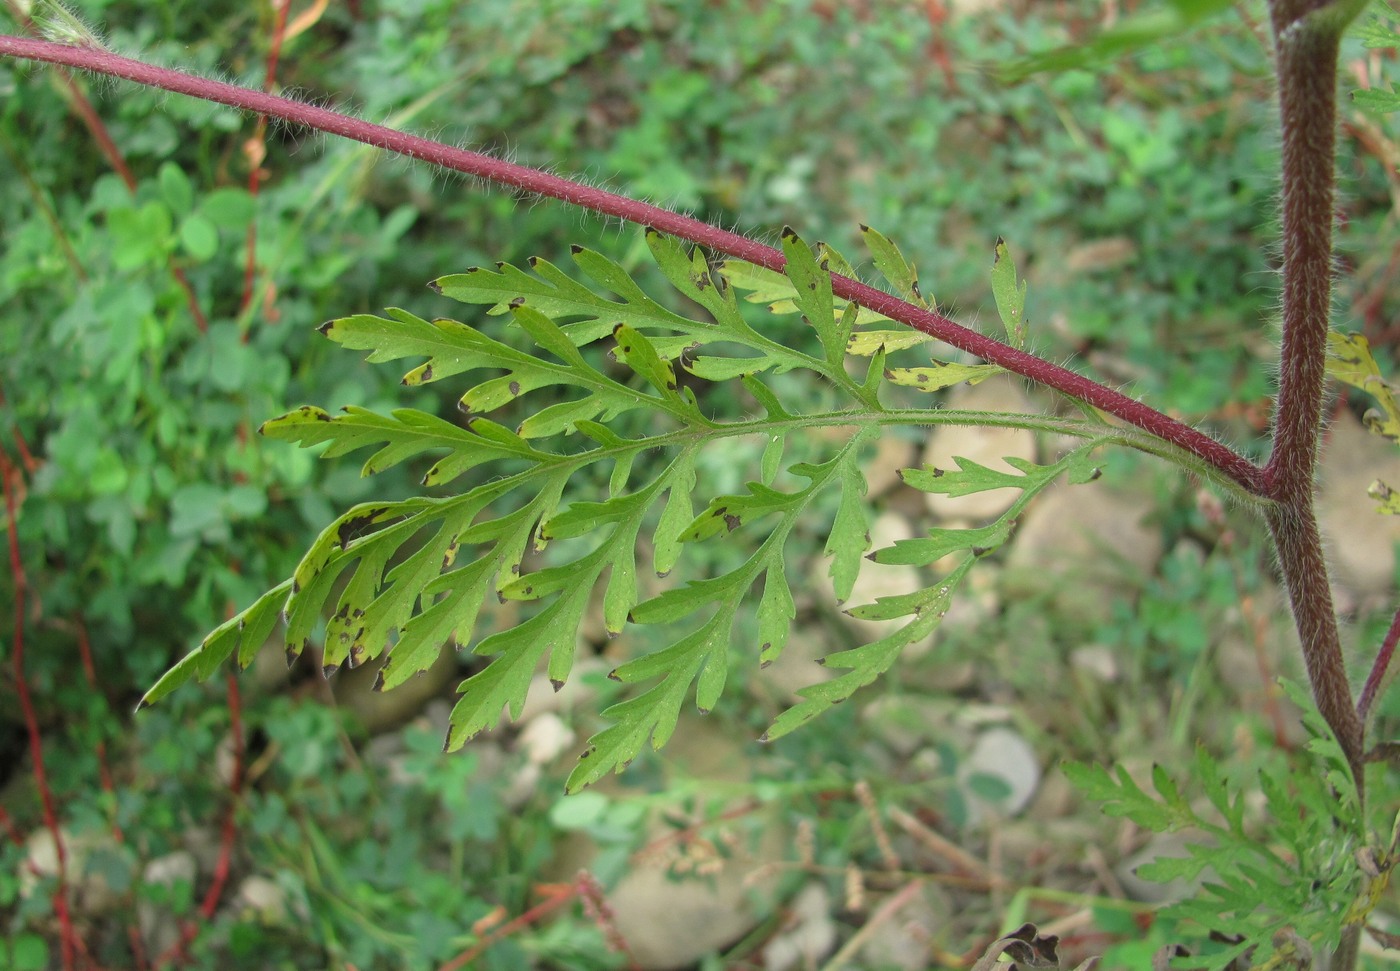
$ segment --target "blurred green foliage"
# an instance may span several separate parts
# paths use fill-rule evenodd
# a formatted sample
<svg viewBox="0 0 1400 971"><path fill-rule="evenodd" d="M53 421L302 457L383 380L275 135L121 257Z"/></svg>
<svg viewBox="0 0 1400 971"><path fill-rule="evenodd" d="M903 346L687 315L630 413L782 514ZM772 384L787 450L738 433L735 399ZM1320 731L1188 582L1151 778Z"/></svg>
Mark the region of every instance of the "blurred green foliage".
<svg viewBox="0 0 1400 971"><path fill-rule="evenodd" d="M1044 10L1022 3L933 25L921 5L804 2L408 0L391 4L336 4L283 51L279 84L312 97L334 96L367 117L547 165L758 233L789 223L855 253L860 221L897 238L944 309L983 306L992 239L1004 234L1028 257L1033 343L1051 358L1080 352L1091 368L1197 420L1228 420L1268 394L1258 356L1267 353L1274 154L1261 12L1246 4L1098 70L1089 64L1013 87L995 81L996 67L1086 36L1103 12L1095 2ZM12 457L20 435L40 463L24 495L17 532L31 592L26 675L38 702L52 782L73 832L98 833L117 821L129 840L92 857L129 909L148 899L190 915L198 895L142 880L142 863L178 848L191 829L216 826L228 787L210 768L229 728L217 689L186 691L132 723L126 713L144 688L218 620L288 573L316 530L366 493L354 467L257 440L259 422L305 400L386 408L394 401L393 370L354 364L311 332L324 319L396 305L429 317L445 310L425 281L477 263L561 254L569 242L600 235L631 271L640 265L639 239L563 209L450 182L423 168L279 127L270 131L260 193L247 192L249 119L186 99L80 77L137 177L133 193L111 172L51 71L0 61L0 446ZM443 763L437 737L410 730L402 774L366 769L337 717L307 700L250 692L244 721L267 764L240 806L240 870L269 874L291 909L277 918L227 911L196 941L194 965L395 966L407 935L421 944L422 967L462 950L462 930L498 904L517 914L529 906L528 881L555 834L585 825L636 839L640 824L632 809L582 821L550 795L510 814L476 778L474 756ZM260 86L273 19L265 4L89 1L75 5L120 51ZM1398 297L1384 284L1394 217L1384 164L1346 140L1341 301L1367 320L1393 318ZM1141 644L1181 643L1177 608L1228 589L1217 569L1170 561L1148 591L1146 621L1116 616L1114 637ZM51 960L47 895L20 896L21 849L0 849L1 965L41 968ZM613 967L597 928L580 920L532 931L488 951L486 967ZM37 829L18 713L8 689L0 697L6 811ZM830 749L852 726L838 715L785 748L789 780L829 782ZM101 692L75 677L77 619L91 631ZM113 794L97 788L97 744L105 741L122 768ZM256 226L255 302L242 308L245 233ZM868 854L868 841L829 821L825 843ZM127 941L107 931L95 937L99 957L120 965ZM208 328L201 330L171 267L186 273ZM392 473L378 491L410 490L411 475ZM0 602L11 604L13 578L2 573Z"/></svg>

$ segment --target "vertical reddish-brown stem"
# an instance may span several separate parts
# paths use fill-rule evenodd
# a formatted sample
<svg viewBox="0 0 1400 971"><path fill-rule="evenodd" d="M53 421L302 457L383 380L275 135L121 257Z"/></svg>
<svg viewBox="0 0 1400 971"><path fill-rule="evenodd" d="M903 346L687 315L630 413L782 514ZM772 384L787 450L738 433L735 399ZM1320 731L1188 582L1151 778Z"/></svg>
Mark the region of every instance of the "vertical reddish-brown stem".
<svg viewBox="0 0 1400 971"><path fill-rule="evenodd" d="M1307 19L1317 4L1278 2L1273 7L1282 143L1281 219L1283 238L1283 266L1281 374L1275 420L1273 452L1264 472L1265 492L1276 501L1268 516L1316 701L1351 765L1359 788L1363 786L1364 729L1356 711L1346 671L1313 502L1315 469L1324 392L1326 336L1330 321L1338 39L1336 31Z"/></svg>

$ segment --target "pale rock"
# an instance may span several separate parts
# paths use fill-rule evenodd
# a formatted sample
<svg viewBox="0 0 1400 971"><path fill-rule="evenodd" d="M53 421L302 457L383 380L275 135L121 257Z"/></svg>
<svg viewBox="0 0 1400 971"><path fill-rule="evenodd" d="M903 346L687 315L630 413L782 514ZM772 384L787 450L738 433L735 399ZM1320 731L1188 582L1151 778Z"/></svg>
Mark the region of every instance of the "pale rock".
<svg viewBox="0 0 1400 971"><path fill-rule="evenodd" d="M1105 684L1115 683L1119 678L1120 672L1118 660L1112 648L1102 644L1090 644L1072 649L1070 656L1070 664L1073 669L1084 673Z"/></svg>
<svg viewBox="0 0 1400 971"><path fill-rule="evenodd" d="M873 499L891 491L902 483L898 471L915 464L917 448L912 441L900 437L891 430L887 428L880 436L875 453L862 465L867 484L867 497Z"/></svg>
<svg viewBox="0 0 1400 971"><path fill-rule="evenodd" d="M818 662L833 649L825 630L814 624L794 625L783 651L750 682L752 692L761 699L778 701L785 707L800 701L798 690L827 681L835 676L835 672Z"/></svg>
<svg viewBox="0 0 1400 971"><path fill-rule="evenodd" d="M1004 598L1053 596L1057 611L1099 622L1111 616L1114 596L1137 589L1141 578L1152 574L1165 549L1159 529L1145 522L1151 503L1101 480L1077 486L1062 480L1048 487L1028 508L1010 544L1001 589Z"/></svg>
<svg viewBox="0 0 1400 971"><path fill-rule="evenodd" d="M851 593L844 606L848 608L874 603L879 597L913 593L924 586L917 569L913 566L878 564L867 559L862 564ZM917 534L905 518L896 514L886 512L876 517L870 528L871 551L891 546L897 541L914 538ZM865 644L894 632L907 624L910 618L876 621L854 618L843 612L841 618ZM830 577L823 571L823 578L828 590L833 590Z"/></svg>
<svg viewBox="0 0 1400 971"><path fill-rule="evenodd" d="M1395 544L1400 541L1400 516L1382 516L1375 511L1375 502L1367 494L1367 487L1378 478L1393 488L1400 488L1400 462L1395 445L1369 432L1350 412L1343 411L1328 429L1320 461L1320 489L1317 502L1319 521L1327 546L1328 558L1342 609L1371 609L1387 601L1393 594L1395 574Z"/></svg>
<svg viewBox="0 0 1400 971"><path fill-rule="evenodd" d="M667 971L689 967L741 939L758 925L767 908L754 902L770 897L779 887L778 872L763 865L785 857L789 836L776 810L753 826L716 824L702 827L700 840L676 841L676 828L667 822L663 807L657 806L643 842L656 850L634 856L627 870L606 895L614 925L640 967L648 971ZM681 778L703 783L728 784L748 781L754 760L756 742L735 737L720 720L684 712L664 758ZM595 862L598 847L587 832L576 830L564 834L544 879L566 878ZM595 793L630 792L618 778L610 776L594 786ZM757 832L756 845L750 845L748 834Z"/></svg>
<svg viewBox="0 0 1400 971"><path fill-rule="evenodd" d="M108 831L96 830L75 834L60 826L59 837L62 841L65 861L64 871L77 911L88 916L97 916L111 911L122 903L122 895L113 890L102 871L107 867L97 865L118 857L124 863L129 863L129 854ZM59 857L57 845L51 831L46 828L34 831L25 841L25 859L18 867L19 896L25 900L37 892L39 880L57 877L59 873Z"/></svg>
<svg viewBox="0 0 1400 971"><path fill-rule="evenodd" d="M181 931L179 918L166 905L153 903L148 894L140 894L137 901L137 923L148 954L163 954L179 940ZM192 892L198 869L194 855L183 849L149 860L142 871L142 881L146 886L170 889L181 883L187 884Z"/></svg>
<svg viewBox="0 0 1400 971"><path fill-rule="evenodd" d="M924 884L915 896L896 911L891 917L871 930L861 949L862 967L911 971L922 971L930 966L932 945L939 930L947 927L957 911L945 890L930 882ZM877 899L870 902L870 910L878 908L884 901Z"/></svg>
<svg viewBox="0 0 1400 971"><path fill-rule="evenodd" d="M814 881L806 884L793 899L787 909L788 916L783 928L766 943L763 950L763 967L769 971L801 971L818 966L833 949L837 939L837 929L831 916L832 906L831 895L824 884Z"/></svg>
<svg viewBox="0 0 1400 971"><path fill-rule="evenodd" d="M596 680L606 675L610 665L592 654L591 649L578 651L571 671L563 686L556 690L544 672L536 674L531 680L519 721L523 725L546 713L570 714L577 709L592 711L597 691Z"/></svg>
<svg viewBox="0 0 1400 971"><path fill-rule="evenodd" d="M955 458L967 458L991 469L1021 474L1002 460L1009 457L1035 461L1036 444L1033 432L1022 429L975 426L939 425L931 432L922 457L924 466L946 470L958 468ZM949 394L945 408L1018 413L1036 412L1035 408L1016 382L1008 376L997 375L973 386L959 385ZM940 520L980 525L999 516L1019 497L1021 489L1003 488L955 498L940 494L925 494L927 508Z"/></svg>
<svg viewBox="0 0 1400 971"><path fill-rule="evenodd" d="M245 878L240 882L234 897L237 908L244 919L251 918L263 924L278 924L288 922L288 900L284 889L275 881L265 876L254 874Z"/></svg>
<svg viewBox="0 0 1400 971"><path fill-rule="evenodd" d="M976 821L989 815L1010 816L1019 813L1031 799L1039 785L1041 770L1036 754L1024 737L1008 726L988 728L979 734L966 758L959 767L958 778L967 800L972 821ZM993 776L1005 783L1009 791L1003 798L991 802L971 788L970 780L973 775Z"/></svg>
<svg viewBox="0 0 1400 971"><path fill-rule="evenodd" d="M552 762L574 745L577 738L576 734L558 714L547 712L529 721L520 732L519 743L528 761L536 765L544 765Z"/></svg>

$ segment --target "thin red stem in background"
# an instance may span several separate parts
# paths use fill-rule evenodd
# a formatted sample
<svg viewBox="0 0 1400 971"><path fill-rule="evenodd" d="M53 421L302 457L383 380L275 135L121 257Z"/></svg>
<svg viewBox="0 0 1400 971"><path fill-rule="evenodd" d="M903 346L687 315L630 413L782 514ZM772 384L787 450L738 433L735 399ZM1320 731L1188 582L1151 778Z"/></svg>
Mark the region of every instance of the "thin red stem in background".
<svg viewBox="0 0 1400 971"><path fill-rule="evenodd" d="M245 747L241 719L241 700L236 676L230 672L226 678L230 727L232 765L229 786L229 800L222 823L219 853L211 884L199 908L202 921L187 921L183 923L179 940L155 960L155 965L158 969L169 963L182 961L188 946L216 913L230 874L233 849L238 835L236 815L241 800L245 768Z"/></svg>
<svg viewBox="0 0 1400 971"><path fill-rule="evenodd" d="M245 144L245 151L250 163L248 182L248 193L255 201L259 194L262 177L262 163L265 156L268 119L267 114L259 114L254 135ZM285 33L290 4L290 0L275 0L276 14L264 79L264 90L270 92L276 87L276 75ZM253 303L256 272L256 253L257 223L255 214L249 223L246 238L246 248L243 292L240 304L240 313L247 310ZM247 340L248 335L245 331L242 339Z"/></svg>
<svg viewBox="0 0 1400 971"><path fill-rule="evenodd" d="M628 971L641 971L641 966L632 954L626 941L616 926L614 911L608 903L602 886L594 876L586 870L580 870L575 879L575 890L582 902L585 913L602 932L610 950L626 957Z"/></svg>
<svg viewBox="0 0 1400 971"><path fill-rule="evenodd" d="M458 971L469 966L491 946L514 933L537 922L572 901L578 894L578 887L573 884L539 884L534 889L545 897L542 901L483 937L479 942L440 967L437 971Z"/></svg>
<svg viewBox="0 0 1400 971"><path fill-rule="evenodd" d="M1364 722L1377 695L1393 658L1397 644L1400 640L1400 609L1397 609L1375 660L1362 689L1357 705L1357 716Z"/></svg>
<svg viewBox="0 0 1400 971"><path fill-rule="evenodd" d="M0 35L0 54L82 68L249 111L263 113L463 173L646 226L778 272L786 262L778 250L695 219L564 178L355 119L330 110L124 58L104 51ZM834 293L1024 377L1085 402L1198 457L1254 495L1268 496L1261 470L1233 449L1201 432L1146 405L1072 371L961 326L950 319L843 276L832 275Z"/></svg>
<svg viewBox="0 0 1400 971"><path fill-rule="evenodd" d="M31 453L17 422L11 421L11 434L16 448L19 453L21 463L26 473L32 476L38 469L40 464ZM2 387L0 387L0 409L7 407L7 400Z"/></svg>
<svg viewBox="0 0 1400 971"><path fill-rule="evenodd" d="M3 490L7 531L9 563L14 589L14 628L12 650L12 664L16 690L29 741L33 773L40 798L45 825L54 841L57 864L57 884L53 898L54 911L59 922L62 959L65 970L73 968L79 944L68 907L66 870L67 853L59 826L43 757L41 733L24 670L24 624L26 585L17 536L18 513L16 500L19 472L4 452L0 450L0 486Z"/></svg>

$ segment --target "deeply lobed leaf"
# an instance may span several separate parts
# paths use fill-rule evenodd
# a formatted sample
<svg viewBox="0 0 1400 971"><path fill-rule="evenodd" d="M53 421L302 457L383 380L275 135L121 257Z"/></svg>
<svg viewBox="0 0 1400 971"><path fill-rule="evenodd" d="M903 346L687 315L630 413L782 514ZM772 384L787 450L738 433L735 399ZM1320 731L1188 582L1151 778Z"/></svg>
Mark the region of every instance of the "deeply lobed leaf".
<svg viewBox="0 0 1400 971"><path fill-rule="evenodd" d="M997 369L935 360L930 367L886 367L887 355L922 351L926 335L875 329L885 319L832 296L831 272L855 273L845 258L824 243L812 248L788 229L782 239L788 267L784 275L730 261L712 268L703 254L650 230L645 240L664 276L708 318L683 317L645 294L616 262L579 246L571 251L576 268L607 297L543 260L531 260L531 274L506 264L439 278L434 288L499 320L494 337L464 322L424 319L402 310L332 320L321 333L375 362L411 359L408 388L483 371L460 397L463 425L408 408L381 415L353 406L336 415L309 405L264 424L264 435L322 448L324 458L372 447L364 475L409 462L424 466L424 484L437 487L468 477L457 495L360 504L323 529L289 580L216 631L151 690L151 702L191 677L203 678L236 651L242 665L283 616L289 661L320 640L325 674L386 655L376 687L390 689L432 664L444 643L468 644L487 595L540 605L522 623L483 638L472 649L488 662L463 682L447 739L449 749L518 712L540 664L557 687L570 675L581 619L598 598L608 634L650 625L668 633L657 649L618 666L614 678L646 688L603 713L612 724L597 735L568 783L571 789L594 781L668 739L688 696L705 712L722 698L739 607L756 598L757 660L767 665L783 652L798 613L788 570L788 539L821 495L833 495L835 511L823 549L838 599L850 596L869 545L864 456L892 415L878 399L882 386L979 381ZM977 530L943 530L870 554L875 560L924 566L952 552L963 555L951 571L921 591L850 608L856 617L909 620L881 640L827 658L844 675L808 689L766 734L774 739L844 699L888 669L904 647L932 633L970 567L1005 541L1026 502L1062 474L1083 481L1092 451L1110 438L1100 421L1057 421L1055 427L1089 441L1050 466L1018 461L1007 474L962 460L957 470L907 470L909 484L954 495L1014 485L1022 495L1005 516ZM640 599L638 549L652 547L650 568L664 576L681 562L686 547L741 533L754 549L737 567ZM697 461L703 450L751 436L765 441L756 476L739 493L708 496L696 510ZM793 414L765 378L793 370L813 371L847 398L847 409L817 416ZM811 326L812 346L788 347L765 338L741 314L736 289L782 313L800 313ZM888 239L866 229L875 262L896 290L926 307L913 268ZM757 406L758 416L722 420L712 416L692 386L694 379L736 383L734 395ZM488 416L514 409L534 395L550 397L511 428ZM916 420L968 422L974 415L923 410ZM869 357L862 379L847 373L849 359ZM805 432L820 425L836 433L814 439ZM1004 268L994 273L994 290L1005 289ZM987 416L997 424L1017 423L1016 416ZM606 496L587 485L607 478Z"/></svg>

